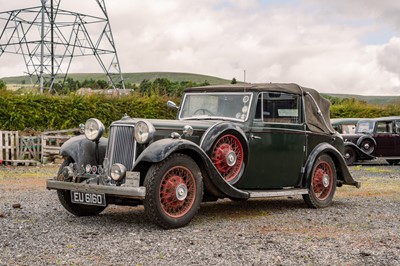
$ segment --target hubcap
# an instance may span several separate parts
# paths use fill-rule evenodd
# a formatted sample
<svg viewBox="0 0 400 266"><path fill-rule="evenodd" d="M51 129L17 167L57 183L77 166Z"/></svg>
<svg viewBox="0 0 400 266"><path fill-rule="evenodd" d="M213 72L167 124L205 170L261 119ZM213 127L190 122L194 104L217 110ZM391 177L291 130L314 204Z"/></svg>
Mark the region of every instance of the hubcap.
<svg viewBox="0 0 400 266"><path fill-rule="evenodd" d="M176 189L176 198L180 201L182 201L186 199L188 192L187 187L186 185L182 183L183 184L178 185Z"/></svg>
<svg viewBox="0 0 400 266"><path fill-rule="evenodd" d="M232 167L231 166L235 165L237 156L236 155L234 151L230 151L227 155L226 157L226 161L228 165L228 166Z"/></svg>
<svg viewBox="0 0 400 266"><path fill-rule="evenodd" d="M368 150L370 147L371 146L367 143L364 144L364 149Z"/></svg>
<svg viewBox="0 0 400 266"><path fill-rule="evenodd" d="M323 179L323 185L325 188L329 187L330 183L330 178L328 174L324 174Z"/></svg>

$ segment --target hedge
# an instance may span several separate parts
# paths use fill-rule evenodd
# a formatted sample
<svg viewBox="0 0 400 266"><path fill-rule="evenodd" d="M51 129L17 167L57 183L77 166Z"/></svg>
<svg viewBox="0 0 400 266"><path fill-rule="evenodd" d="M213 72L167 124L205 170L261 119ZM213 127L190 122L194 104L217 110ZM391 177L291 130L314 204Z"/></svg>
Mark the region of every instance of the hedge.
<svg viewBox="0 0 400 266"><path fill-rule="evenodd" d="M118 120L125 114L138 118L155 118L174 119L176 115L176 111L166 107L166 102L170 99L178 102L179 98L168 97L155 94L148 95L137 93L127 96L116 97L104 95L81 96L72 94L73 95L63 96L40 94L28 94L22 95L15 93L4 91L0 91L0 130L15 130L22 131L26 129L32 129L36 131L55 130L59 130L73 128L77 127L91 117L99 118L107 128L112 121ZM354 99L349 99L339 100L332 97L331 114L331 118L357 117L361 118L400 115L400 104L395 104L383 106L368 104L365 102Z"/></svg>
<svg viewBox="0 0 400 266"><path fill-rule="evenodd" d="M176 115L176 111L166 107L167 97L154 95L146 96L135 94L128 96L115 97L102 95L82 96L75 95L63 96L57 96L36 94L20 95L8 92L0 92L0 130L15 130L22 131L26 129L32 129L37 131L54 130L58 130L78 127L80 123L84 123L88 118L95 117L102 121L106 127L113 121L118 120L125 114L132 117L151 118L160 118L173 119Z"/></svg>

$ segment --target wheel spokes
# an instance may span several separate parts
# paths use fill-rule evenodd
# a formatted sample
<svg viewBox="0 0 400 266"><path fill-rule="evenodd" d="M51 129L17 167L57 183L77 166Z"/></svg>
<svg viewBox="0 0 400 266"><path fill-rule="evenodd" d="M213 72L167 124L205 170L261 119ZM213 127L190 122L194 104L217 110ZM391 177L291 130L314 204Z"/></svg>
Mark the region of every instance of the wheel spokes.
<svg viewBox="0 0 400 266"><path fill-rule="evenodd" d="M331 191L333 187L333 174L332 170L330 166L327 162L323 161L317 165L313 176L312 185L313 191L316 197L320 200L324 200L329 197Z"/></svg>
<svg viewBox="0 0 400 266"><path fill-rule="evenodd" d="M159 193L159 198L161 206L164 211L168 216L176 218L181 217L187 213L191 208L194 202L196 191L195 180L193 175L187 168L180 166L176 166L178 167L171 168L163 177L161 181Z"/></svg>
<svg viewBox="0 0 400 266"><path fill-rule="evenodd" d="M219 172L223 177L228 182L236 178L240 171L242 167L244 157L243 152L243 148L239 139L232 135L226 135L221 137L214 146L212 153L212 160L214 164Z"/></svg>

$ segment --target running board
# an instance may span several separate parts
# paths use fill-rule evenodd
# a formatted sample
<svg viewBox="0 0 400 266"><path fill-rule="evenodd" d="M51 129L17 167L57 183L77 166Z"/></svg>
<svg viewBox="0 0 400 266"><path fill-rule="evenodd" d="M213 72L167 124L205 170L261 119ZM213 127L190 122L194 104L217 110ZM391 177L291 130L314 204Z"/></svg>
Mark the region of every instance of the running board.
<svg viewBox="0 0 400 266"><path fill-rule="evenodd" d="M299 189L295 188L297 189L290 189L270 190L260 190L252 191L248 190L247 192L249 193L251 199L252 198L260 198L275 197L288 196L292 196L299 195L308 194L308 190L306 189Z"/></svg>

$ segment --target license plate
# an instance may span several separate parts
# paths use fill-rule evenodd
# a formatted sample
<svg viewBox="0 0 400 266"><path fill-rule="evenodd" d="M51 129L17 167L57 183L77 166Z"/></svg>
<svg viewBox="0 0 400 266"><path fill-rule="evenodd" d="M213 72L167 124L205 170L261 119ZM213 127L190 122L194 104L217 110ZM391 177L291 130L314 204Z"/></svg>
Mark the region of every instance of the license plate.
<svg viewBox="0 0 400 266"><path fill-rule="evenodd" d="M71 191L71 200L73 203L90 205L101 206L106 206L105 194L95 193L89 192L85 192Z"/></svg>

